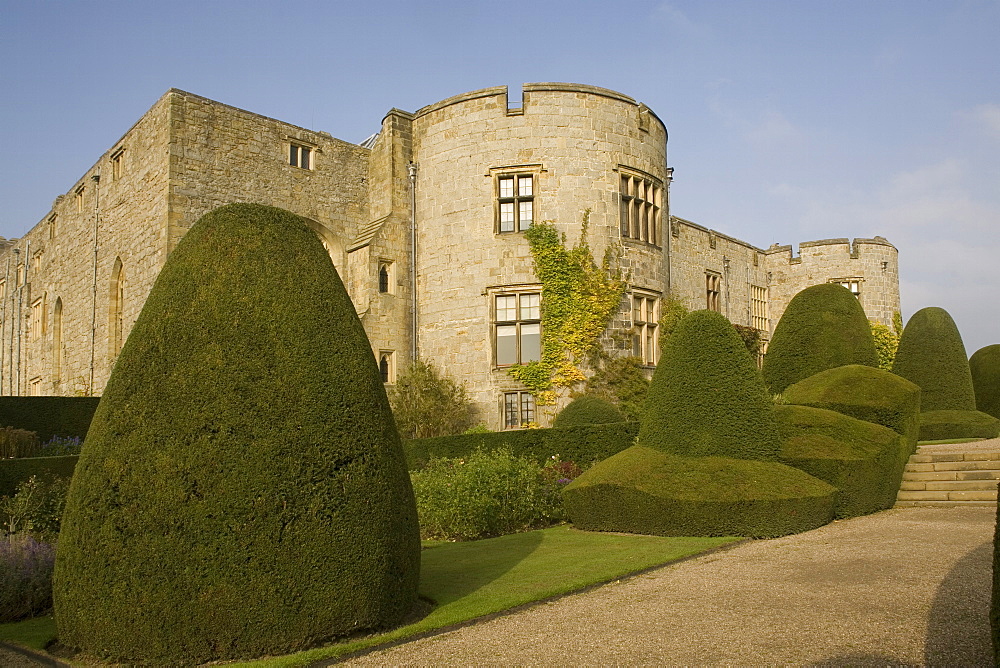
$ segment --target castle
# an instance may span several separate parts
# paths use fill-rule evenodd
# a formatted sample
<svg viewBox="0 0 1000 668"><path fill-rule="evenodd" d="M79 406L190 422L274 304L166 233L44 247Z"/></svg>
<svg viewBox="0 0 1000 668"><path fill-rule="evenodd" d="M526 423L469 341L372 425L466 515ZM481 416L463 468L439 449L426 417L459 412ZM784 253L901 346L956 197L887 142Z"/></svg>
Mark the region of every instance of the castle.
<svg viewBox="0 0 1000 668"><path fill-rule="evenodd" d="M188 228L204 213L230 202L256 202L285 208L306 218L328 251L353 300L387 384L418 355L465 384L487 427L498 429L548 422L531 393L506 372L511 365L539 358L543 294L523 232L536 221L552 221L571 244L581 241L583 211L590 210L586 241L599 259L612 246L628 274L628 292L605 340L627 341L649 369L656 365L660 300L669 293L690 307L718 309L734 323L754 327L767 339L792 295L811 284L834 281L856 293L869 318L887 324L899 307L897 250L883 238L802 242L796 257L788 245L762 249L670 214L666 127L653 111L624 94L592 86L556 83L524 84L520 100L510 100L506 87L487 88L448 98L412 113L393 108L385 115L379 132L358 145L171 88L64 194L56 198L49 213L22 238L0 241L0 395L100 395L118 353L164 261Z"/></svg>

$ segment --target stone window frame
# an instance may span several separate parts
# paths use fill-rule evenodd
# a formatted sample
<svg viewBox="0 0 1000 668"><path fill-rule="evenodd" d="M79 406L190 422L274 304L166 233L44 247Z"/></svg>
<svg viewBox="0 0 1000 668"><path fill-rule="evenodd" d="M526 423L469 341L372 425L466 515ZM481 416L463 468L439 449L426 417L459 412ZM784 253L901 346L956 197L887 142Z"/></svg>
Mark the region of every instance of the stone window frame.
<svg viewBox="0 0 1000 668"><path fill-rule="evenodd" d="M112 181L117 181L121 179L124 173L124 161L125 147L119 147L112 152L108 161L111 163Z"/></svg>
<svg viewBox="0 0 1000 668"><path fill-rule="evenodd" d="M760 331L765 332L769 332L768 301L768 288L752 284L750 286L750 302L749 306L750 316L750 326Z"/></svg>
<svg viewBox="0 0 1000 668"><path fill-rule="evenodd" d="M614 171L618 173L617 196L619 204L619 232L622 240L645 243L658 248L662 248L662 218L664 189L662 180L644 171L623 165L619 165Z"/></svg>
<svg viewBox="0 0 1000 668"><path fill-rule="evenodd" d="M536 423L536 398L532 392L524 390L504 391L500 397L501 425L502 430L509 430L524 429Z"/></svg>
<svg viewBox="0 0 1000 668"><path fill-rule="evenodd" d="M56 238L57 232L57 227L58 213L52 213L47 220L47 224L48 238L51 240Z"/></svg>
<svg viewBox="0 0 1000 668"><path fill-rule="evenodd" d="M641 359L644 367L655 367L659 358L659 324L661 293L652 290L633 287L630 291L629 303L631 311L633 355Z"/></svg>
<svg viewBox="0 0 1000 668"><path fill-rule="evenodd" d="M864 278L859 276L854 277L834 278L831 279L827 282L839 284L852 292L857 299L861 300L861 287L864 282Z"/></svg>
<svg viewBox="0 0 1000 668"><path fill-rule="evenodd" d="M539 284L520 286L504 286L487 290L491 320L491 336L494 368L501 369L541 359L541 313L542 292ZM500 344L501 330L511 331L514 343L513 358L501 360ZM525 340L532 336L537 340L537 349L530 343L526 347ZM501 307L501 299L505 300Z"/></svg>
<svg viewBox="0 0 1000 668"><path fill-rule="evenodd" d="M395 351L391 350L379 350L378 357L378 362L380 377L383 383L389 385L395 384L396 380L396 358Z"/></svg>
<svg viewBox="0 0 1000 668"><path fill-rule="evenodd" d="M81 215L84 211L85 197L86 185L82 185L74 190L74 198L76 213Z"/></svg>
<svg viewBox="0 0 1000 668"><path fill-rule="evenodd" d="M380 258L378 262L377 278L378 290L379 294L395 294L395 264L392 260Z"/></svg>
<svg viewBox="0 0 1000 668"><path fill-rule="evenodd" d="M42 386L42 376L35 376L28 381L28 396L42 396L41 390Z"/></svg>
<svg viewBox="0 0 1000 668"><path fill-rule="evenodd" d="M316 167L316 155L319 153L318 148L315 144L292 138L288 139L288 149L286 155L289 166L306 171L315 171Z"/></svg>
<svg viewBox="0 0 1000 668"><path fill-rule="evenodd" d="M43 294L32 301L30 307L31 318L30 325L30 335L32 339L42 339L47 333L47 327L46 318L47 314L46 301L45 295Z"/></svg>
<svg viewBox="0 0 1000 668"><path fill-rule="evenodd" d="M492 180L494 208L494 233L503 235L523 233L540 218L538 214L538 175L545 171L541 164L529 164L525 165L512 165L490 168L488 175ZM526 224L522 224L523 207L529 205L531 220ZM507 220L505 216L505 205L511 205L510 229L504 229ZM522 193L521 184L524 179L529 179L531 193ZM509 193L504 189L502 181L512 180L512 187Z"/></svg>
<svg viewBox="0 0 1000 668"><path fill-rule="evenodd" d="M721 295L722 289L722 275L717 272L708 270L705 272L706 282L706 309L722 313Z"/></svg>

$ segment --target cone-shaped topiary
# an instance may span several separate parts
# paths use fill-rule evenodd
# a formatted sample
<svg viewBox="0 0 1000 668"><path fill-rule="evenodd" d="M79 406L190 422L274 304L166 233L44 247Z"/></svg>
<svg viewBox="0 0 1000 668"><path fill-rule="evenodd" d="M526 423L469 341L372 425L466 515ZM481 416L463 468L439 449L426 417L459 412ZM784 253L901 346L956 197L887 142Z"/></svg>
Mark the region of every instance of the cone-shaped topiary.
<svg viewBox="0 0 1000 668"><path fill-rule="evenodd" d="M840 284L828 283L809 287L797 293L789 303L776 327L763 362L762 372L769 391L776 394L783 392L787 386L824 370L850 364L878 367L878 357L868 320L857 298Z"/></svg>
<svg viewBox="0 0 1000 668"><path fill-rule="evenodd" d="M939 307L927 307L916 312L907 323L902 335L892 369L893 373L913 382L921 388L921 411L956 410L976 411L976 401L969 364L959 330L948 312Z"/></svg>
<svg viewBox="0 0 1000 668"><path fill-rule="evenodd" d="M973 354L969 361L976 399L976 405L978 410L1000 419L1000 344L993 344L980 349Z"/></svg>
<svg viewBox="0 0 1000 668"><path fill-rule="evenodd" d="M551 426L555 428L562 428L587 425L612 423L625 421L624 415L611 403L601 398L590 395L583 395L574 399L556 415Z"/></svg>
<svg viewBox="0 0 1000 668"><path fill-rule="evenodd" d="M216 659L286 653L337 635L399 623L415 601L420 547L414 500L398 436L370 346L341 281L320 242L302 218L279 209L255 205L230 205L209 213L191 228L168 258L119 357L90 428L71 487L62 524L54 583L55 613L60 643L115 661L189 666Z"/></svg>
<svg viewBox="0 0 1000 668"><path fill-rule="evenodd" d="M681 321L667 343L651 384L645 404L637 444L682 456L710 456L777 461L780 446L770 400L760 374L741 339L727 319L717 312L704 310L692 313Z"/></svg>

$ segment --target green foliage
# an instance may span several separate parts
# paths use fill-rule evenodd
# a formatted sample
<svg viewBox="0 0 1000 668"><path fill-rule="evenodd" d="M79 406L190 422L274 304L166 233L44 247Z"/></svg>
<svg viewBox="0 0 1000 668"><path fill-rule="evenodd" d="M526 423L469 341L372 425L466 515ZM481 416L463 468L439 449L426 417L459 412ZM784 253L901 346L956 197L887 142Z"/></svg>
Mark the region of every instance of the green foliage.
<svg viewBox="0 0 1000 668"><path fill-rule="evenodd" d="M690 313L689 309L684 305L683 301L670 294L665 294L661 300L660 307L660 318L658 323L659 337L659 342L661 353L665 348L667 342L679 323Z"/></svg>
<svg viewBox="0 0 1000 668"><path fill-rule="evenodd" d="M508 448L492 451L477 450L465 458L432 459L425 467L412 472L411 477L416 498L422 539L470 540L508 534L550 525L561 520L563 516L562 502L559 493L565 483L544 474L539 464L526 458L513 455Z"/></svg>
<svg viewBox="0 0 1000 668"><path fill-rule="evenodd" d="M978 411L947 410L923 411L920 418L919 440L945 440L967 438L976 438L985 439L997 437L1000 432L1000 420L988 414Z"/></svg>
<svg viewBox="0 0 1000 668"><path fill-rule="evenodd" d="M207 214L188 231L167 259L108 380L72 481L60 533L53 594L60 642L106 660L190 666L213 660L287 653L339 635L398 623L414 604L419 566L419 533L412 490L385 391L360 321L327 253L304 219L279 209L257 205L228 205Z"/></svg>
<svg viewBox="0 0 1000 668"><path fill-rule="evenodd" d="M824 370L850 364L859 364L875 367L878 363L878 357L868 321L858 300L849 290L838 284L828 283L809 287L796 294L789 303L776 327L763 362L762 373L771 393L782 393L787 386Z"/></svg>
<svg viewBox="0 0 1000 668"><path fill-rule="evenodd" d="M899 339L899 335L887 326L875 321L870 321L870 326L873 340L875 344L878 361L878 368L885 370L891 370L898 346Z"/></svg>
<svg viewBox="0 0 1000 668"><path fill-rule="evenodd" d="M41 441L45 442L56 436L84 438L86 434L101 397L11 396L0 397L0 425L11 425L17 428L37 432Z"/></svg>
<svg viewBox="0 0 1000 668"><path fill-rule="evenodd" d="M425 438L463 433L476 423L475 409L464 386L439 372L432 363L418 360L399 376L389 391L389 400L401 438Z"/></svg>
<svg viewBox="0 0 1000 668"><path fill-rule="evenodd" d="M36 432L10 427L0 428L0 458L12 458L33 457L37 456L42 444Z"/></svg>
<svg viewBox="0 0 1000 668"><path fill-rule="evenodd" d="M775 413L782 442L781 461L828 483L839 489L834 510L838 518L853 517L893 507L899 489L905 462L911 452L909 446L900 434L884 426L856 419L830 410L795 405L775 406Z"/></svg>
<svg viewBox="0 0 1000 668"><path fill-rule="evenodd" d="M6 533L26 533L41 541L54 543L57 539L70 481L67 477L41 477L33 475L20 484L12 497L4 496L0 498L0 516Z"/></svg>
<svg viewBox="0 0 1000 668"><path fill-rule="evenodd" d="M574 399L558 413L552 423L552 428L562 428L576 426L623 422L625 419L621 412L611 403L601 398L591 395L583 395Z"/></svg>
<svg viewBox="0 0 1000 668"><path fill-rule="evenodd" d="M976 399L976 406L979 411L989 414L1000 419L1000 344L993 344L980 349L973 354L969 362Z"/></svg>
<svg viewBox="0 0 1000 668"><path fill-rule="evenodd" d="M52 573L55 556L54 545L38 541L28 534L19 534L0 537L0 623L10 622L39 614L50 608L52 603Z"/></svg>
<svg viewBox="0 0 1000 668"><path fill-rule="evenodd" d="M75 455L60 456L12 459L0 459L0 496L12 496L16 491L19 485L33 476L41 478L64 477L69 478L73 475L79 456Z"/></svg>
<svg viewBox="0 0 1000 668"><path fill-rule="evenodd" d="M958 410L975 411L976 401L970 368L961 336L952 318L943 308L928 307L918 311L910 318L901 336L892 372L918 385L922 390L921 411Z"/></svg>
<svg viewBox="0 0 1000 668"><path fill-rule="evenodd" d="M918 386L887 371L863 365L847 365L820 372L786 388L783 396L787 403L831 410L865 421L885 426L904 436L914 451L918 434L921 393Z"/></svg>
<svg viewBox="0 0 1000 668"><path fill-rule="evenodd" d="M590 210L584 213L579 244L571 248L566 248L565 239L550 222L536 223L525 232L532 256L535 274L542 285L543 300L541 317L542 333L542 348L540 361L512 367L508 373L534 392L539 405L552 404L558 391L584 381L585 376L579 365L585 362L597 350L599 338L620 306L627 285L614 257L608 252L601 266L597 265L586 241Z"/></svg>
<svg viewBox="0 0 1000 668"><path fill-rule="evenodd" d="M638 421L649 386L649 381L646 376L641 358L633 356L624 357L607 357L602 360L600 368L586 381L585 394L602 398L615 405L627 420Z"/></svg>
<svg viewBox="0 0 1000 668"><path fill-rule="evenodd" d="M756 360L760 354L763 344L763 340L761 336L761 331L753 327L735 324L733 326L737 333L739 335L751 357Z"/></svg>
<svg viewBox="0 0 1000 668"><path fill-rule="evenodd" d="M434 458L460 458L469 456L478 449L492 451L508 448L516 456L523 457L542 464L554 455L588 466L594 462L604 459L633 445L639 429L638 422L620 422L607 424L578 426L556 429L534 429L472 434L403 441L403 446L408 466L412 469L420 468Z"/></svg>
<svg viewBox="0 0 1000 668"><path fill-rule="evenodd" d="M773 462L712 457L687 458L641 446L635 446L597 464L568 485L563 494L567 515L577 528L592 531L608 531L673 536L737 535L759 537L772 537L813 529L830 521L833 516L835 488L797 469Z"/></svg>
<svg viewBox="0 0 1000 668"><path fill-rule="evenodd" d="M760 373L739 336L725 317L713 311L697 311L683 319L671 337L654 375L645 406L638 441L640 445L683 456L711 456L776 461L779 450L778 437L771 408L772 402L764 387Z"/></svg>

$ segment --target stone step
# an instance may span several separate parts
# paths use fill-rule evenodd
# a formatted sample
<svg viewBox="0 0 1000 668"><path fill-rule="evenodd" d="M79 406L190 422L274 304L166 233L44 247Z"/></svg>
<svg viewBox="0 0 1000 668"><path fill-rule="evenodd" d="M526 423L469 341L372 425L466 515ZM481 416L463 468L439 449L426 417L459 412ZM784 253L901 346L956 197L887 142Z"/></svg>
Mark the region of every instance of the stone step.
<svg viewBox="0 0 1000 668"><path fill-rule="evenodd" d="M904 479L901 484L900 490L909 491L925 490L932 491L997 491L997 482L994 480L956 480L934 481L913 481Z"/></svg>
<svg viewBox="0 0 1000 668"><path fill-rule="evenodd" d="M1000 451L981 451L940 453L926 454L918 452L918 453L910 456L909 463L924 463L947 462L1000 460Z"/></svg>
<svg viewBox="0 0 1000 668"><path fill-rule="evenodd" d="M897 502L902 501L997 501L997 490L958 491L954 490L901 490L897 496Z"/></svg>
<svg viewBox="0 0 1000 668"><path fill-rule="evenodd" d="M935 453L917 451L908 461L897 497L896 507L937 506L995 506L998 498L997 486L1000 481L1000 451L982 451Z"/></svg>
<svg viewBox="0 0 1000 668"><path fill-rule="evenodd" d="M989 501L921 501L905 501L897 500L895 507L989 507L996 507L996 501L991 500Z"/></svg>
<svg viewBox="0 0 1000 668"><path fill-rule="evenodd" d="M986 460L972 461L966 460L964 461L954 461L929 463L908 463L904 470L908 472L960 471L975 470L995 470L1000 471L1000 460Z"/></svg>

